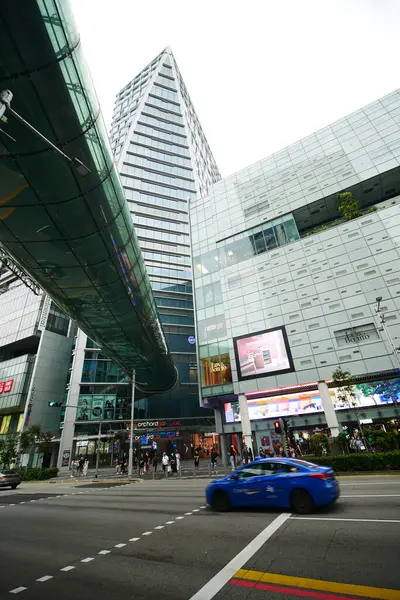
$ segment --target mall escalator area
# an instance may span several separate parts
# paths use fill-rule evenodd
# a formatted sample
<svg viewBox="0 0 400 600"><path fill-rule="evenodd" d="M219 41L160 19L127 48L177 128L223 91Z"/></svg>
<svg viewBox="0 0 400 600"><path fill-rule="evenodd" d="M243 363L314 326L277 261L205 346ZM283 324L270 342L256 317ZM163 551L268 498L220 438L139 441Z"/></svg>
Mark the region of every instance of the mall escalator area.
<svg viewBox="0 0 400 600"><path fill-rule="evenodd" d="M51 0L28 0L21 11L19 2L6 1L0 5L0 91L10 91L0 123L0 243L17 264L53 299L55 303L130 376L135 369L137 380L146 386L146 393L167 391L175 385L176 373L165 339L152 291L131 218L113 160L99 106L83 56L79 37L68 2Z"/></svg>

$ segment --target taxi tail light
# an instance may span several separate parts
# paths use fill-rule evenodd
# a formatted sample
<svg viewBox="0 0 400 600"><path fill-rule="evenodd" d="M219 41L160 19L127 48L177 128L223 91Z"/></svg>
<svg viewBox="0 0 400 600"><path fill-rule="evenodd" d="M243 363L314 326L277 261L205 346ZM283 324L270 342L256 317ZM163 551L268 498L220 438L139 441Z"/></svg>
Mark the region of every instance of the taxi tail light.
<svg viewBox="0 0 400 600"><path fill-rule="evenodd" d="M320 473L310 473L309 476L315 479L317 479L325 481L331 478L331 477L328 473L324 473L318 472Z"/></svg>

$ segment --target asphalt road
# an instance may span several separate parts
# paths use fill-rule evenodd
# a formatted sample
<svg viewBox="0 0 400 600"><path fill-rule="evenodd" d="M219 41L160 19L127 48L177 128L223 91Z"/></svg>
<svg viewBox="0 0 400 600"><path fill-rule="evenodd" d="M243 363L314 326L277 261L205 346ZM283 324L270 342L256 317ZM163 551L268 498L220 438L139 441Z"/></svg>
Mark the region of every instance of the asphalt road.
<svg viewBox="0 0 400 600"><path fill-rule="evenodd" d="M70 484L24 484L16 491L0 490L0 599L16 596L29 600L106 599L166 600L242 600L318 598L322 600L342 600L346 598L374 598L400 600L399 538L400 534L400 476L369 476L341 478L342 497L333 508L321 510L305 518L280 511L247 510L221 514L214 512L204 505L204 480L149 481L129 485L98 484L94 486Z"/></svg>

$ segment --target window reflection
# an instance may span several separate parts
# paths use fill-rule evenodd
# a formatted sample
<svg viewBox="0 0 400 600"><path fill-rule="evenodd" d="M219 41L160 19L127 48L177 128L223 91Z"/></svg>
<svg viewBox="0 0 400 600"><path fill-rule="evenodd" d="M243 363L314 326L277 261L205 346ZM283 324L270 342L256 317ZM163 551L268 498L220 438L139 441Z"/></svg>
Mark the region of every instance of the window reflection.
<svg viewBox="0 0 400 600"><path fill-rule="evenodd" d="M195 270L198 276L204 275L215 272L222 268L231 266L244 261L257 255L295 241L300 239L296 223L292 215L285 216L243 233L239 239L233 240L228 240L222 245L214 250L194 258Z"/></svg>

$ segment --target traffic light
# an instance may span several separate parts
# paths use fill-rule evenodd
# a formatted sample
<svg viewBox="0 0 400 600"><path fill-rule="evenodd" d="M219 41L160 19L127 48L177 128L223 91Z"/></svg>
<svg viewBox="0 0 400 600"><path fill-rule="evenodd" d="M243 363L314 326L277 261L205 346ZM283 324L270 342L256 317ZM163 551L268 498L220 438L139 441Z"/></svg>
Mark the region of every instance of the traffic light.
<svg viewBox="0 0 400 600"><path fill-rule="evenodd" d="M60 407L64 404L61 402L52 401L48 402L48 404L50 407Z"/></svg>
<svg viewBox="0 0 400 600"><path fill-rule="evenodd" d="M274 426L275 432L276 434L280 434L282 433L281 422L278 420L274 422Z"/></svg>

